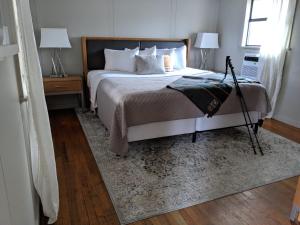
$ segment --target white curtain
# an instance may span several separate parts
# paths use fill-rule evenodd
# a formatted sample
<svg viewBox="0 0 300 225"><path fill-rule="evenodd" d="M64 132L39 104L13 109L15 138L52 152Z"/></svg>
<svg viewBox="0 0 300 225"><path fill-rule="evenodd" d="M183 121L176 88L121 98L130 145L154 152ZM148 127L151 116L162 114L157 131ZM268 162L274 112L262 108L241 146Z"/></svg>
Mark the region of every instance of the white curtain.
<svg viewBox="0 0 300 225"><path fill-rule="evenodd" d="M271 114L270 112L269 117L273 117L282 82L284 65L287 51L289 47L290 39L293 23L294 16L296 5L297 0L271 0L270 10L271 8L267 23L265 39L260 52L262 60L264 64L263 65L261 77L261 81L265 86L269 96L272 109Z"/></svg>
<svg viewBox="0 0 300 225"><path fill-rule="evenodd" d="M20 63L23 80L23 88L26 88L28 99L26 110L27 108L28 127L33 179L35 188L40 198L45 216L49 217L49 224L54 223L57 219L59 204L59 195L53 144L52 139L48 115L47 108L45 101L43 86L41 69L35 40L31 14L30 9L29 0L13 0L14 4L15 15L17 30L18 42L20 49Z"/></svg>

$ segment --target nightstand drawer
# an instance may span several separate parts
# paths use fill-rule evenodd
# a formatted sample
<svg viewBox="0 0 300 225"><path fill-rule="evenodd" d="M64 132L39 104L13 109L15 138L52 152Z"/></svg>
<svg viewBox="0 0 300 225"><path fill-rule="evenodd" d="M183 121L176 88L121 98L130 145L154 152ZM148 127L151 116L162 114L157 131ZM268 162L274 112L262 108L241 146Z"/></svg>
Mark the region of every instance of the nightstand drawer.
<svg viewBox="0 0 300 225"><path fill-rule="evenodd" d="M81 92L82 88L82 85L80 80L74 80L70 81L56 81L44 82L44 87L46 95L48 93L71 92Z"/></svg>

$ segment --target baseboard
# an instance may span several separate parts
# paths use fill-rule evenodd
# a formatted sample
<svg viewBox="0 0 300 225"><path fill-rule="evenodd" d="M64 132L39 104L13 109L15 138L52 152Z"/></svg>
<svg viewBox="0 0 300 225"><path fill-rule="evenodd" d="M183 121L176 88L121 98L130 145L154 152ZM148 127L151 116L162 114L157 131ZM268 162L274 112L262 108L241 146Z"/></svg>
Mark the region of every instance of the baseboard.
<svg viewBox="0 0 300 225"><path fill-rule="evenodd" d="M300 128L300 122L296 120L294 120L288 117L281 115L275 115L274 118L275 119L284 123L288 124L297 128Z"/></svg>

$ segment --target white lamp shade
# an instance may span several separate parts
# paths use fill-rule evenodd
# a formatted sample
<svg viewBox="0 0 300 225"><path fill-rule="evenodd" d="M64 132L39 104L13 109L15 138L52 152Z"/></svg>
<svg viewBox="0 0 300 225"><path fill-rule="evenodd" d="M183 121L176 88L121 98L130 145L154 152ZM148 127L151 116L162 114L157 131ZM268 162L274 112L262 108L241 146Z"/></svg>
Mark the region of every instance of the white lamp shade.
<svg viewBox="0 0 300 225"><path fill-rule="evenodd" d="M62 28L41 28L41 37L40 48L71 48L71 45L68 37L67 30L68 29Z"/></svg>
<svg viewBox="0 0 300 225"><path fill-rule="evenodd" d="M218 38L219 34L217 33L198 33L197 36L194 46L194 47L198 48L207 49L215 49L219 48L219 43Z"/></svg>

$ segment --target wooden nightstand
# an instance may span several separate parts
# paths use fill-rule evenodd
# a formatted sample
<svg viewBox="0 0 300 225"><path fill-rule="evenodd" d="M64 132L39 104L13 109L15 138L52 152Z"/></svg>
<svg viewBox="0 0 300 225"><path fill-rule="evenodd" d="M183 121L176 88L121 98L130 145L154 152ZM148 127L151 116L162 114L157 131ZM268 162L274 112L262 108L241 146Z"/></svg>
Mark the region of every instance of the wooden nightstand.
<svg viewBox="0 0 300 225"><path fill-rule="evenodd" d="M65 95L75 94L80 95L81 105L81 106L83 110L85 106L84 97L83 84L82 80L82 76L78 75L68 75L68 77L56 78L52 78L49 76L43 76L43 81L45 94L46 96Z"/></svg>

